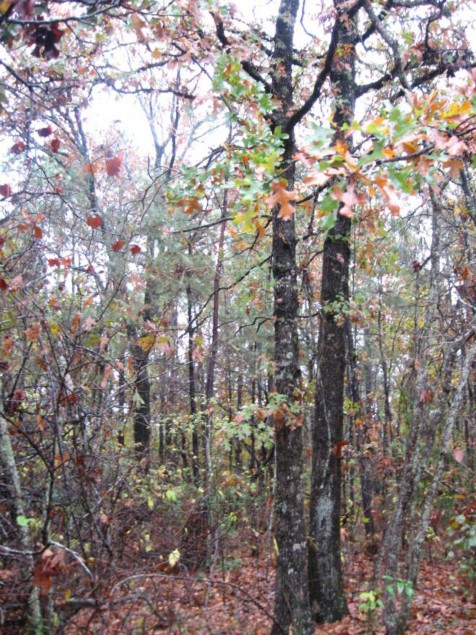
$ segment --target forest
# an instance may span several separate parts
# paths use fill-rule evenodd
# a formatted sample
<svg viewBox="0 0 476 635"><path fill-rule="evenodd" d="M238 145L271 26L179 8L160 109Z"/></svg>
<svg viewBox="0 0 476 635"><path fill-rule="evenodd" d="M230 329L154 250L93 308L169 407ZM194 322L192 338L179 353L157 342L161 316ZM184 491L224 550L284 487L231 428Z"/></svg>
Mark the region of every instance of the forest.
<svg viewBox="0 0 476 635"><path fill-rule="evenodd" d="M475 2L471 0L203 0L0 0L0 634L148 634L191 635L432 634L471 635L476 627L476 539L476 111Z"/></svg>

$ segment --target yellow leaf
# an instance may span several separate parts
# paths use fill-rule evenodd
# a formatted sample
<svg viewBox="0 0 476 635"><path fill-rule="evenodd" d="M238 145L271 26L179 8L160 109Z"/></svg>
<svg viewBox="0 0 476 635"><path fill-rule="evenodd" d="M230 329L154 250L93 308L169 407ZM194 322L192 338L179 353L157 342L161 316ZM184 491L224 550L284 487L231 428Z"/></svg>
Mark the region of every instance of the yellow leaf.
<svg viewBox="0 0 476 635"><path fill-rule="evenodd" d="M155 343L155 336L152 334L148 334L138 339L137 342L138 346L145 352L149 352L151 350Z"/></svg>
<svg viewBox="0 0 476 635"><path fill-rule="evenodd" d="M50 330L51 334L55 336L60 334L61 332L61 327L56 323L52 322L49 326L50 326Z"/></svg>

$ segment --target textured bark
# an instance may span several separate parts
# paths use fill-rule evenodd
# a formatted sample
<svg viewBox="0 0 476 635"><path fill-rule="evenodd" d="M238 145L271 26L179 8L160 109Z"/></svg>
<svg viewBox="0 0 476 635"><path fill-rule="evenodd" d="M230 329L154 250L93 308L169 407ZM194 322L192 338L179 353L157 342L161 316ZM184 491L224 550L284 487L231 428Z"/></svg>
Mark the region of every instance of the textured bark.
<svg viewBox="0 0 476 635"><path fill-rule="evenodd" d="M136 326L135 325L128 325L128 334L132 341L131 348L135 378L134 379L134 394L133 398L134 404L133 431L134 445L137 457L140 459L148 459L150 448L150 420L151 412L150 408L151 404L150 395L150 380L148 370L148 363L149 351L142 348L137 342L138 337Z"/></svg>
<svg viewBox="0 0 476 635"><path fill-rule="evenodd" d="M292 406L299 403L300 373L298 363L297 315L298 309L295 220L281 220L278 206L273 213L273 234L272 255L273 259L274 295L276 392L284 401L287 407L283 416L275 419L276 476L275 493L275 536L277 547L277 566L273 634L288 634L290 630L301 635L313 632L309 602L307 572L307 553L302 480L303 465L302 448L302 426L294 424L293 418L285 415ZM273 81L273 92L280 100L280 109L275 114L275 123L283 127L292 105L292 50L294 27L299 4L298 0L282 0L276 24ZM282 168L290 190L294 188L294 165L292 158L295 149L293 132L291 130L284 149Z"/></svg>
<svg viewBox="0 0 476 635"><path fill-rule="evenodd" d="M2 413L0 413L0 465L9 489L9 498L11 499L15 517L26 516L26 511L23 499L23 493L15 459L15 454L12 445L7 422ZM27 617L29 628L24 632L38 633L43 632L42 617L39 588L32 584L28 592L27 611ZM22 550L23 565L26 569L26 575L32 579L35 564L33 554L34 545L30 533L29 525L18 525L18 532L19 543Z"/></svg>
<svg viewBox="0 0 476 635"><path fill-rule="evenodd" d="M343 416L344 384L346 363L345 322L342 309L348 301L349 291L348 285L350 253L349 241L351 224L349 218L337 213L336 225L329 231L324 243L321 297L323 312L320 328L318 350L315 417L312 437L313 449L311 503L311 535L309 576L312 608L317 622L334 622L345 616L347 611L343 589L340 548L341 464L339 442L343 440ZM346 2L335 0L334 4L337 10L338 52L334 58L330 77L335 93L335 103L334 123L339 137L342 125L351 121L354 112L355 92L355 46L356 38L355 23L345 12Z"/></svg>
<svg viewBox="0 0 476 635"><path fill-rule="evenodd" d="M193 304L192 289L190 283L186 287L187 301L188 323L188 375L189 393L190 415L192 419L192 472L194 482L198 487L200 480L199 434L197 416L196 389L196 373L194 355L194 345L195 332L193 324Z"/></svg>

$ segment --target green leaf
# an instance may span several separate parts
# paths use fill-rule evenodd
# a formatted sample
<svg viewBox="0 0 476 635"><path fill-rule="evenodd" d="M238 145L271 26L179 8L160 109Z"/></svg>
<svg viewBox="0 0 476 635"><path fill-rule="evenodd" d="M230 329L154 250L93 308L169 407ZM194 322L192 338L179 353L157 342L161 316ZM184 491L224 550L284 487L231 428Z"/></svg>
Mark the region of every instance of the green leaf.
<svg viewBox="0 0 476 635"><path fill-rule="evenodd" d="M23 515L18 515L16 518L17 525L21 527L25 527L29 525L30 519L29 519Z"/></svg>

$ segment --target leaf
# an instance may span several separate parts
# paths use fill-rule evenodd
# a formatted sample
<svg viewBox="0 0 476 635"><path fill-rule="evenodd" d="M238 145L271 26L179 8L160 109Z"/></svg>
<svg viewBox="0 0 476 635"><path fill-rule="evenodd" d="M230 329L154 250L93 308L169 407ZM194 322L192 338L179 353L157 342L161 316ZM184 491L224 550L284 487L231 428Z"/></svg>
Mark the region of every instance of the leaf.
<svg viewBox="0 0 476 635"><path fill-rule="evenodd" d="M348 441L344 440L342 440L334 444L334 445L331 450L332 454L339 458L342 457L342 450L345 446L349 445Z"/></svg>
<svg viewBox="0 0 476 635"><path fill-rule="evenodd" d="M464 462L465 453L463 449L459 447L455 447L453 451L453 457L456 462L460 464Z"/></svg>
<svg viewBox="0 0 476 635"><path fill-rule="evenodd" d="M177 564L180 559L181 555L179 550L177 549L176 549L170 553L168 557L168 560L171 567L173 567Z"/></svg>
<svg viewBox="0 0 476 635"><path fill-rule="evenodd" d="M6 282L4 278L0 278L0 290L5 291L7 290L9 286L7 282Z"/></svg>
<svg viewBox="0 0 476 635"><path fill-rule="evenodd" d="M59 258L52 258L48 259L48 265L52 267L58 267L60 266L60 262Z"/></svg>
<svg viewBox="0 0 476 635"><path fill-rule="evenodd" d="M12 194L11 188L9 184L2 184L4 185L0 185L0 196L2 196L6 198L10 197Z"/></svg>
<svg viewBox="0 0 476 635"><path fill-rule="evenodd" d="M38 130L37 133L40 137L47 137L51 135L52 134L52 130L51 126L47 126Z"/></svg>
<svg viewBox="0 0 476 635"><path fill-rule="evenodd" d="M352 218L353 214L353 206L362 202L362 196L355 193L355 187L352 183L345 192L341 190L342 189L337 187L333 189L332 198L341 202L342 204L339 210L339 214L348 218Z"/></svg>
<svg viewBox="0 0 476 635"><path fill-rule="evenodd" d="M35 238L39 240L40 239L43 237L43 233L40 227L39 226L35 226L34 229L34 234Z"/></svg>
<svg viewBox="0 0 476 635"><path fill-rule="evenodd" d="M130 250L131 254L134 255L135 255L141 252L141 247L137 245L131 245Z"/></svg>
<svg viewBox="0 0 476 635"><path fill-rule="evenodd" d="M280 207L277 217L288 221L295 213L295 206L291 204L291 201L295 201L299 198L296 190L290 191L286 189L287 183L283 180L271 183L272 194L268 196L265 200L266 205L271 209L278 205Z"/></svg>
<svg viewBox="0 0 476 635"><path fill-rule="evenodd" d="M98 228L102 226L102 217L99 215L89 215L86 220L87 223L90 227L94 229Z"/></svg>
<svg viewBox="0 0 476 635"><path fill-rule="evenodd" d="M17 155L25 151L26 150L26 146L24 142L22 141L18 141L10 148L10 152Z"/></svg>
<svg viewBox="0 0 476 635"><path fill-rule="evenodd" d="M39 334L40 327L39 323L37 323L24 330L25 336L26 334L27 341L32 342L33 342L37 341Z"/></svg>
<svg viewBox="0 0 476 635"><path fill-rule="evenodd" d="M61 143L59 139L55 138L51 140L50 147L50 148L53 153L57 153L60 147Z"/></svg>
<svg viewBox="0 0 476 635"><path fill-rule="evenodd" d="M84 331L90 331L95 324L97 322L90 316L85 319L83 326Z"/></svg>
<svg viewBox="0 0 476 635"><path fill-rule="evenodd" d="M114 177L119 175L121 169L122 163L122 153L119 153L117 156L106 159L106 172L109 177Z"/></svg>
<svg viewBox="0 0 476 635"><path fill-rule="evenodd" d="M18 515L16 518L16 522L19 527L24 527L28 526L29 522L29 519L23 515Z"/></svg>
<svg viewBox="0 0 476 635"><path fill-rule="evenodd" d="M148 334L139 338L137 341L138 346L145 352L149 352L151 350L155 343L155 336L152 334Z"/></svg>
<svg viewBox="0 0 476 635"><path fill-rule="evenodd" d="M117 252L119 252L123 246L125 241L119 240L112 245L112 251Z"/></svg>

